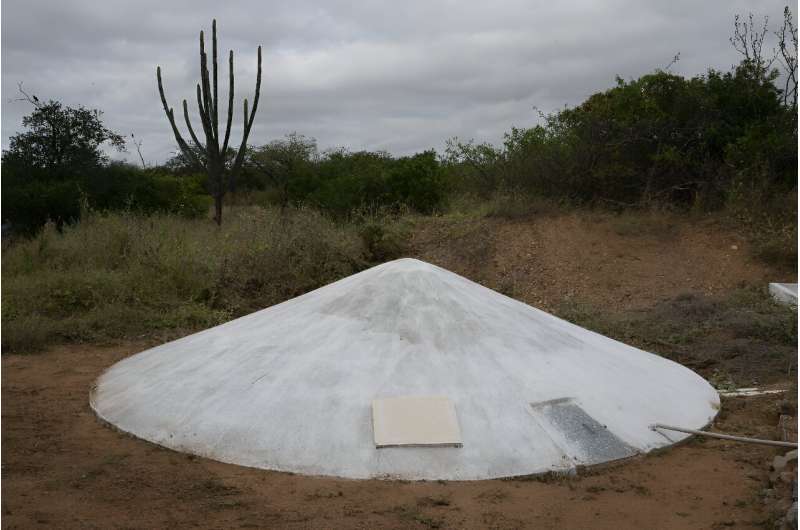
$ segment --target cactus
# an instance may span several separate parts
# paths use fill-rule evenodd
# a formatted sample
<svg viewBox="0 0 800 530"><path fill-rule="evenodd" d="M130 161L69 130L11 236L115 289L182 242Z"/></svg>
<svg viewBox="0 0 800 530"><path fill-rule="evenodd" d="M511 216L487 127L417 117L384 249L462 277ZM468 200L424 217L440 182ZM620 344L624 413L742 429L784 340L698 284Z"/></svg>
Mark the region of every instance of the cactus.
<svg viewBox="0 0 800 530"><path fill-rule="evenodd" d="M165 113L179 147L184 155L195 167L208 175L210 191L214 199L215 207L214 219L218 225L222 223L222 207L224 195L231 184L234 183L243 163L248 139L254 120L260 95L261 77L261 46L258 47L258 65L255 92L252 108L248 110L248 99L244 98L243 132L240 146L231 163L226 162L233 115L234 92L233 51L229 51L229 89L226 125L222 143L220 146L218 103L218 77L216 20L212 21L212 76L209 76L208 57L205 50L204 33L200 31L200 81L196 87L197 102L205 143L201 143L191 124L186 100L182 100L183 114L192 144L191 145L184 139L176 125L173 108L169 107L164 93L160 66L157 67L157 79L159 92Z"/></svg>

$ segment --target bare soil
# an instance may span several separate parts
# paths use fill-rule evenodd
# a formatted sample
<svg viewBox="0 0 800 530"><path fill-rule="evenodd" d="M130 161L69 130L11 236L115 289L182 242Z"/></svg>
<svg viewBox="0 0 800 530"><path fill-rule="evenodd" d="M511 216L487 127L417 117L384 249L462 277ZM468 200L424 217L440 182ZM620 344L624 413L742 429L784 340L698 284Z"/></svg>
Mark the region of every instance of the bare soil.
<svg viewBox="0 0 800 530"><path fill-rule="evenodd" d="M74 345L56 347L38 355L2 357L2 523L4 528L502 528L760 528L775 519L761 497L768 485L768 464L779 449L695 438L677 447L610 466L581 471L577 477L536 477L470 482L415 482L319 478L245 468L177 453L115 431L98 420L87 405L91 383L108 366L157 342L152 340L108 346ZM557 307L564 295L607 308L610 313L647 310L683 291L719 295L739 286L773 279L776 272L748 258L746 242L717 225L671 228L667 237L660 232L621 236L611 221L564 216L558 218L522 221L484 221L482 225L436 223L418 230L413 241L414 254L546 309ZM714 429L748 436L775 438L782 395L725 399ZM790 388L790 398L796 403L796 387L785 372L770 368L772 386Z"/></svg>
<svg viewBox="0 0 800 530"><path fill-rule="evenodd" d="M522 301L603 334L682 363L708 378L718 379L741 386L761 385L793 380L797 369L797 344L780 338L787 320L797 320L784 314L780 321L737 302L736 295L754 295L765 300L768 282L797 282L797 271L770 266L754 258L748 239L720 219L662 214L616 215L577 211L571 213L515 220L462 218L443 218L437 222L427 222L416 231L412 242L415 255Z"/></svg>
<svg viewBox="0 0 800 530"><path fill-rule="evenodd" d="M613 215L578 211L570 214L511 221L496 219L469 219L428 223L416 232L414 239L415 250L420 258L466 276L539 308L552 311L568 298L603 307L609 312L645 308L679 293L692 292L714 295L745 285L762 285L777 281L796 282L796 272L777 270L752 258L748 239L714 218L690 218L677 216L620 218Z"/></svg>

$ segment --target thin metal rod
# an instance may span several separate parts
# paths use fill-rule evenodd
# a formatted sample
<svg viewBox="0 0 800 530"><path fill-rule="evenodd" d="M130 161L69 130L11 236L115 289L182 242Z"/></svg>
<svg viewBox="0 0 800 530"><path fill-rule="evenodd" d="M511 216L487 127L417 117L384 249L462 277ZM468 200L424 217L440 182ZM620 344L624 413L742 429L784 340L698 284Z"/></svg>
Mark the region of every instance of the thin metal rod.
<svg viewBox="0 0 800 530"><path fill-rule="evenodd" d="M743 437L710 432L684 428L660 424L655 424L650 427L654 431L658 429L668 430L709 437L747 443L753 443L765 445L785 447L798 448L798 443L753 438Z"/></svg>

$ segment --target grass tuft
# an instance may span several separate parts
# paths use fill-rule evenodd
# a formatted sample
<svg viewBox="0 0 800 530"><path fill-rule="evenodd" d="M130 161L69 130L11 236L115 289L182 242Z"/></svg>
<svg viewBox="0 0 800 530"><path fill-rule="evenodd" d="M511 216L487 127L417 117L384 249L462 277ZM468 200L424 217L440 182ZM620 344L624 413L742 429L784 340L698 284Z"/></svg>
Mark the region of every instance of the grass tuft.
<svg viewBox="0 0 800 530"><path fill-rule="evenodd" d="M305 209L278 210L255 207L231 207L221 228L208 221L191 220L168 214L142 216L131 213L92 214L59 232L53 225L46 225L35 237L4 247L2 275L2 351L16 353L37 351L52 343L94 341L139 337L167 330L193 330L209 327L282 301L347 276L367 266L368 252L356 226L337 223L317 211Z"/></svg>

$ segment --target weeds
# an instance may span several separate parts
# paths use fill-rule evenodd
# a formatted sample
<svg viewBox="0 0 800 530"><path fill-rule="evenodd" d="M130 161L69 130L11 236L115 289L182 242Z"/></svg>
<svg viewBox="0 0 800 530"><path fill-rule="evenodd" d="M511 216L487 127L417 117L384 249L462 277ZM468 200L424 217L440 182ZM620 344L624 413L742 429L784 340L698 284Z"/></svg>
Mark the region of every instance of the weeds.
<svg viewBox="0 0 800 530"><path fill-rule="evenodd" d="M751 384L753 380L785 373L796 357L797 339L797 317L794 309L774 303L764 288L747 287L735 290L723 296L714 297L696 293L684 293L660 302L649 308L627 313L610 314L592 306L566 301L555 311L559 317L610 337L668 357L698 371L723 386L733 386L738 383Z"/></svg>
<svg viewBox="0 0 800 530"><path fill-rule="evenodd" d="M3 251L2 286L3 352L37 351L50 343L69 341L102 341L172 330L177 333L208 327L288 299L365 268L369 255L355 225L338 224L316 211L303 209L280 210L255 207L239 207L230 209L229 220L220 228L207 221L191 220L168 214L145 216L129 213L93 214L59 232L54 225L47 225L34 238L9 246Z"/></svg>
<svg viewBox="0 0 800 530"><path fill-rule="evenodd" d="M781 229L765 231L754 237L752 252L754 256L761 261L771 266L786 269L796 269L798 261L797 254L797 226L788 226Z"/></svg>
<svg viewBox="0 0 800 530"><path fill-rule="evenodd" d="M532 217L544 217L556 215L563 212L563 208L556 201L528 193L509 191L502 191L494 194L489 203L488 216L511 220L524 219Z"/></svg>
<svg viewBox="0 0 800 530"><path fill-rule="evenodd" d="M624 237L649 237L664 240L669 240L675 238L678 233L678 225L672 215L667 212L660 210L653 210L645 213L626 210L615 217L611 223L612 229L617 235Z"/></svg>
<svg viewBox="0 0 800 530"><path fill-rule="evenodd" d="M441 518L429 516L421 512L419 506L403 505L398 505L389 511L394 514L399 518L408 522L414 522L426 527L434 529L441 528L444 526L445 521Z"/></svg>
<svg viewBox="0 0 800 530"><path fill-rule="evenodd" d="M365 244L368 260L372 263L378 263L403 257L408 251L412 228L410 218L407 211L396 212L384 211L375 212L367 211L361 211L355 213L352 217L353 222L358 226L358 231Z"/></svg>

